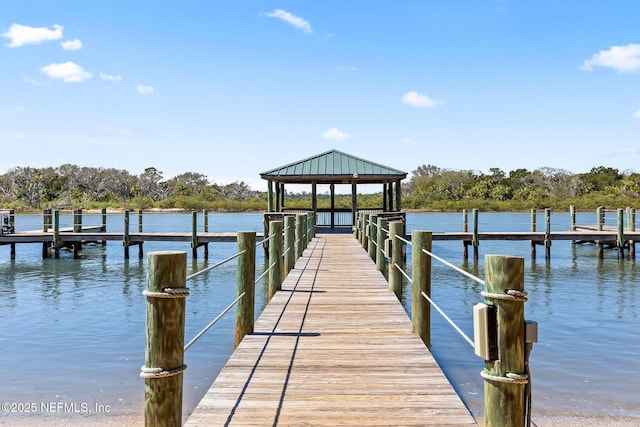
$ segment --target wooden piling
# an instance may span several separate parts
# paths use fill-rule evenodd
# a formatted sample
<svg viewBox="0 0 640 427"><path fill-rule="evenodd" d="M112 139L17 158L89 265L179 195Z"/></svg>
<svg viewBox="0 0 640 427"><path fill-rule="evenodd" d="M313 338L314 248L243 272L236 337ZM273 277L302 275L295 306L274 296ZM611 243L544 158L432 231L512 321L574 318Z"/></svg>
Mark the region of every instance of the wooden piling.
<svg viewBox="0 0 640 427"><path fill-rule="evenodd" d="M164 372L180 369L184 370L184 352L185 296L179 298L157 297L147 293L147 323L145 361L143 372L152 372L154 368ZM145 409L144 416L145 426L180 426L182 422L183 375L181 371L175 375L145 378ZM186 288L186 252L166 252L149 252L147 268L147 290L151 293L166 293L166 288Z"/></svg>
<svg viewBox="0 0 640 427"><path fill-rule="evenodd" d="M473 209L472 213L473 219L473 238L472 242L474 255L474 259L478 259L479 255L479 251L478 250L479 246L478 227L478 213L479 213L478 209Z"/></svg>
<svg viewBox="0 0 640 427"><path fill-rule="evenodd" d="M240 299L236 307L236 317L235 346L237 347L246 335L253 333L254 329L255 293L255 272L256 232L252 231L237 232L237 244L238 252L243 252L238 258L236 269L237 287L237 291L238 297L244 293L244 297Z"/></svg>
<svg viewBox="0 0 640 427"><path fill-rule="evenodd" d="M286 277L293 268L295 264L295 217L291 216L284 216L284 250L286 253L284 256L284 277Z"/></svg>
<svg viewBox="0 0 640 427"><path fill-rule="evenodd" d="M100 231L106 233L107 229L107 209L102 207L101 212L101 226ZM101 243L102 247L106 246L106 240L102 240Z"/></svg>
<svg viewBox="0 0 640 427"><path fill-rule="evenodd" d="M412 235L412 332L420 336L427 348L431 349L430 340L430 304L422 295L423 291L427 296L431 296L431 257L423 252L422 248L431 251L432 247L432 232L413 230Z"/></svg>
<svg viewBox="0 0 640 427"><path fill-rule="evenodd" d="M462 216L463 214L463 232L466 233L468 232L468 214L467 209L463 209ZM466 239L462 241L463 245L463 255L464 259L468 259L468 249L469 243Z"/></svg>
<svg viewBox="0 0 640 427"><path fill-rule="evenodd" d="M403 276L396 265L405 268L404 264L402 247L404 243L395 236L404 237L404 223L401 221L393 221L389 223L389 238L391 246L391 262L388 273L389 279L389 290L394 292L394 293L401 302L402 294Z"/></svg>
<svg viewBox="0 0 640 427"><path fill-rule="evenodd" d="M271 268L268 274L268 300L270 301L276 292L280 290L283 279L282 259L283 249L283 221L271 221L269 225L269 236L271 239L269 246L269 268Z"/></svg>
<svg viewBox="0 0 640 427"><path fill-rule="evenodd" d="M620 260L624 259L624 248L625 244L624 233L624 213L623 209L619 208L617 210L617 235L616 244L618 252L618 259Z"/></svg>
<svg viewBox="0 0 640 427"><path fill-rule="evenodd" d="M203 212L203 222L204 232L207 233L209 232L208 221L208 210L204 209ZM205 242L204 247L204 256L205 260L208 260L209 254L209 244Z"/></svg>
<svg viewBox="0 0 640 427"><path fill-rule="evenodd" d="M376 269L382 273L386 278L387 274L387 267L386 258L391 254L385 254L385 241L387 238L387 232L388 222L385 218L379 217L377 221L377 234L376 239L377 243L376 248Z"/></svg>
<svg viewBox="0 0 640 427"><path fill-rule="evenodd" d="M496 377L502 378L507 381L507 374L525 374L524 357L524 326L524 302L513 299L500 299L487 297L487 303L496 307L498 359L485 361L484 373ZM492 380L485 377L484 387L485 399L485 427L504 426L524 426L525 403L524 384ZM520 257L512 257L497 255L485 255L485 288L488 293L506 296L508 290L524 291L524 259Z"/></svg>
<svg viewBox="0 0 640 427"><path fill-rule="evenodd" d="M54 256L57 260L60 256L60 248L61 244L60 237L60 213L57 209L52 213L54 214L53 219L54 233L53 240L54 252Z"/></svg>
<svg viewBox="0 0 640 427"><path fill-rule="evenodd" d="M52 209L43 209L43 231L47 233L52 226ZM50 255L51 246L49 242L42 242L42 258L48 258Z"/></svg>
<svg viewBox="0 0 640 427"><path fill-rule="evenodd" d="M551 209L547 208L545 211L545 237L544 241L545 247L545 259L550 261L551 255L551 249L552 241L550 237L551 229Z"/></svg>
<svg viewBox="0 0 640 427"><path fill-rule="evenodd" d="M15 211L14 209L10 209L9 214L9 225L11 230L15 231ZM10 246L10 259L15 259L16 255L16 247L15 243L11 243Z"/></svg>
<svg viewBox="0 0 640 427"><path fill-rule="evenodd" d="M628 210L628 226L630 232L636 232L636 212L635 208L629 207ZM629 255L630 259L635 259L635 241L629 239L628 243L629 247Z"/></svg>
<svg viewBox="0 0 640 427"><path fill-rule="evenodd" d="M369 240L370 226L369 224L370 220L370 214L366 213L363 215L362 232L362 248L368 251Z"/></svg>
<svg viewBox="0 0 640 427"><path fill-rule="evenodd" d="M377 232L377 225L378 215L372 214L369 218L369 223L368 250L368 255L375 263L376 259L376 254Z"/></svg>
<svg viewBox="0 0 640 427"><path fill-rule="evenodd" d="M82 208L78 208L73 210L73 233L82 233ZM79 240L78 242L74 242L73 247L73 253L74 259L79 259L79 252L82 248L82 244Z"/></svg>
<svg viewBox="0 0 640 427"><path fill-rule="evenodd" d="M123 235L124 257L125 259L129 259L130 233L130 214L129 210L124 210L124 220Z"/></svg>
<svg viewBox="0 0 640 427"><path fill-rule="evenodd" d="M296 214L295 221L295 257L296 261L301 257L304 249L304 225L303 218L306 216L303 214Z"/></svg>
<svg viewBox="0 0 640 427"><path fill-rule="evenodd" d="M192 237L191 242L192 254L192 258L197 259L198 238L197 231L197 212L193 210L192 215Z"/></svg>
<svg viewBox="0 0 640 427"><path fill-rule="evenodd" d="M535 208L531 208L531 222L530 231L532 232L536 232L537 224L537 212ZM530 245L531 247L530 254L532 259L536 259L536 249L537 245L535 241L531 241Z"/></svg>

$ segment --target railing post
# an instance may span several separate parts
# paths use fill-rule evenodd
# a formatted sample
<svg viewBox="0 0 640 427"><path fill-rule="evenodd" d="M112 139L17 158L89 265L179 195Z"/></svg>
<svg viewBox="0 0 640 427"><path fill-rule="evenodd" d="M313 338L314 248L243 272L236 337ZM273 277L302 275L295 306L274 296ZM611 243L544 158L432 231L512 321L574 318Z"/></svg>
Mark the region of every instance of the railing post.
<svg viewBox="0 0 640 427"><path fill-rule="evenodd" d="M178 297L167 289L179 288L184 292L186 283L186 252L152 252L148 254L146 306L147 320L145 362L141 375L145 380L145 405L144 420L146 426L180 426L182 422L183 372L186 367L184 360L185 298L188 293L183 293Z"/></svg>
<svg viewBox="0 0 640 427"><path fill-rule="evenodd" d="M124 214L124 223L123 238L124 254L124 258L129 259L130 234L130 211L125 209Z"/></svg>
<svg viewBox="0 0 640 427"><path fill-rule="evenodd" d="M386 261L386 257L391 254L385 254L385 241L387 237L387 233L385 230L388 226L388 221L380 216L377 221L377 234L376 238L377 243L376 250L376 269L381 272L387 277Z"/></svg>
<svg viewBox="0 0 640 427"><path fill-rule="evenodd" d="M473 218L473 235L472 242L474 254L474 259L478 259L479 255L478 250L479 245L478 228L478 216L479 210L475 207L472 212Z"/></svg>
<svg viewBox="0 0 640 427"><path fill-rule="evenodd" d="M268 281L269 285L268 300L270 301L277 291L281 290L281 285L283 280L282 259L283 249L282 251L283 241L283 221L271 221L269 225L269 236L271 239L269 246L269 268L271 268L268 274Z"/></svg>
<svg viewBox="0 0 640 427"><path fill-rule="evenodd" d="M618 259L624 259L624 247L625 243L624 236L624 216L623 209L619 208L617 210L617 239Z"/></svg>
<svg viewBox="0 0 640 427"><path fill-rule="evenodd" d="M491 294L498 294L505 298L492 298L487 294L487 304L493 305L496 309L498 359L485 361L484 373L491 376L503 378L507 381L507 374L521 374L525 373L524 298L507 298L507 291L524 291L524 259L520 257L512 257L497 255L485 255L485 290ZM500 426L524 426L524 384L520 383L498 381L485 377L484 387L485 403L485 426L489 427Z"/></svg>
<svg viewBox="0 0 640 427"><path fill-rule="evenodd" d="M532 232L536 232L537 226L537 212L535 208L531 208L531 226L530 231ZM536 248L537 244L533 239L531 242L531 250L530 252L532 260L536 258Z"/></svg>
<svg viewBox="0 0 640 427"><path fill-rule="evenodd" d="M304 250L304 225L303 220L305 216L304 214L296 214L295 221L296 221L295 228L295 257L296 261L301 257Z"/></svg>
<svg viewBox="0 0 640 427"><path fill-rule="evenodd" d="M427 348L431 349L430 336L430 303L422 296L422 292L431 297L431 257L422 251L425 249L431 252L432 244L432 232L414 230L412 233L412 332L420 336Z"/></svg>
<svg viewBox="0 0 640 427"><path fill-rule="evenodd" d="M391 263L389 267L389 290L394 292L398 299L401 301L402 293L403 276L395 265L397 265L404 269L404 265L402 253L402 245L405 243L395 237L398 236L403 237L404 225L402 221L393 221L389 223L389 237L391 248Z"/></svg>
<svg viewBox="0 0 640 427"><path fill-rule="evenodd" d="M284 236L284 249L286 253L284 256L284 276L286 277L293 268L295 264L295 218L292 216L284 216L284 229L285 227Z"/></svg>
<svg viewBox="0 0 640 427"><path fill-rule="evenodd" d="M57 209L53 211L54 217L53 216L54 235L53 239L54 253L54 258L58 259L60 256L60 248L61 244L60 237L60 213Z"/></svg>
<svg viewBox="0 0 640 427"><path fill-rule="evenodd" d="M376 259L377 225L378 215L371 214L369 218L369 223L368 250L368 255L375 263Z"/></svg>
<svg viewBox="0 0 640 427"><path fill-rule="evenodd" d="M545 247L545 259L550 261L551 255L551 249L552 241L550 237L551 229L551 209L547 208L545 210L545 241L544 239Z"/></svg>
<svg viewBox="0 0 640 427"><path fill-rule="evenodd" d="M192 215L192 235L191 244L192 252L192 256L195 260L197 257L198 240L197 231L197 212L193 210Z"/></svg>
<svg viewBox="0 0 640 427"><path fill-rule="evenodd" d="M369 233L370 225L369 227L370 214L367 213L363 214L362 231L362 248L368 251L369 239Z"/></svg>
<svg viewBox="0 0 640 427"><path fill-rule="evenodd" d="M246 335L253 333L254 329L255 295L255 270L256 248L256 233L253 231L237 232L237 240L238 252L244 253L238 257L237 268L237 290L238 296L244 293L244 297L240 299L236 307L236 319L235 346L237 347Z"/></svg>

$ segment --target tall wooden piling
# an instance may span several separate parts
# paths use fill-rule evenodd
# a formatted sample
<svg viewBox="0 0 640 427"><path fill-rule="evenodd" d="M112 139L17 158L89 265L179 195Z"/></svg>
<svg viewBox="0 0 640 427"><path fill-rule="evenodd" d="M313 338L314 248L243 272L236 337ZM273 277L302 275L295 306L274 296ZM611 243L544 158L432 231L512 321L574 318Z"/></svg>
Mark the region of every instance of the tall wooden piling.
<svg viewBox="0 0 640 427"><path fill-rule="evenodd" d="M52 209L43 209L43 232L48 232L52 227ZM42 258L48 258L50 255L51 246L49 242L42 242Z"/></svg>
<svg viewBox="0 0 640 427"><path fill-rule="evenodd" d="M192 252L192 256L195 260L197 257L197 249L199 245L198 241L197 226L197 212L193 210L192 215L192 235L191 244Z"/></svg>
<svg viewBox="0 0 640 427"><path fill-rule="evenodd" d="M530 231L532 232L536 232L537 224L537 212L535 208L531 208L531 222ZM536 249L537 245L535 241L531 241L531 245L530 243L531 249L530 254L532 259L536 259Z"/></svg>
<svg viewBox="0 0 640 427"><path fill-rule="evenodd" d="M618 252L618 259L624 259L624 248L625 244L624 231L624 210L618 207L617 212L617 233L616 244Z"/></svg>
<svg viewBox="0 0 640 427"><path fill-rule="evenodd" d="M56 209L53 213L53 221L54 233L53 238L54 256L57 260L60 256L60 248L61 244L60 235L60 211Z"/></svg>
<svg viewBox="0 0 640 427"><path fill-rule="evenodd" d="M545 259L550 261L551 255L551 249L552 241L550 236L551 230L551 209L547 208L545 211L545 237L544 241L545 247Z"/></svg>
<svg viewBox="0 0 640 427"><path fill-rule="evenodd" d="M463 214L463 232L466 233L468 232L468 214L467 209L463 209L462 216ZM468 259L468 251L469 241L465 240L462 241L463 245L463 255L464 259Z"/></svg>
<svg viewBox="0 0 640 427"><path fill-rule="evenodd" d="M390 254L385 254L385 241L387 238L388 228L388 222L385 218L379 217L377 221L377 234L376 239L377 243L376 248L376 269L384 274L383 275L387 276L387 266L386 259Z"/></svg>
<svg viewBox="0 0 640 427"><path fill-rule="evenodd" d="M297 260L301 257L304 250L304 217L307 217L303 214L297 214L295 218L295 259Z"/></svg>
<svg viewBox="0 0 640 427"><path fill-rule="evenodd" d="M524 259L520 257L513 257L497 255L486 255L485 260L485 284L487 303L496 307L498 359L485 361L484 373L496 379L485 376L484 388L485 398L485 427L506 426L524 426L525 403L524 384L508 378L510 373L520 375L525 373L524 358L525 343L524 330L524 302L517 298L508 296L510 291L524 291ZM500 297L491 298L491 293Z"/></svg>
<svg viewBox="0 0 640 427"><path fill-rule="evenodd" d="M123 235L124 257L125 259L129 259L130 233L130 213L127 209L124 212L124 220Z"/></svg>
<svg viewBox="0 0 640 427"><path fill-rule="evenodd" d="M376 254L377 232L377 224L378 216L374 214L369 216L369 227L368 246L367 251L370 258L375 262L376 260Z"/></svg>
<svg viewBox="0 0 640 427"><path fill-rule="evenodd" d="M244 297L240 299L236 307L236 317L235 346L237 347L246 335L254 332L255 298L255 272L256 232L252 231L237 232L237 243L238 253L243 252L238 258L236 270L237 286L238 297L244 293Z"/></svg>
<svg viewBox="0 0 640 427"><path fill-rule="evenodd" d="M362 241L362 248L368 251L370 228L369 221L370 223L370 214L366 213L363 216L363 221L362 226L363 230Z"/></svg>
<svg viewBox="0 0 640 427"><path fill-rule="evenodd" d="M293 268L295 264L295 217L291 216L284 216L284 251L286 252L284 255L284 277L286 277Z"/></svg>
<svg viewBox="0 0 640 427"><path fill-rule="evenodd" d="M474 255L474 259L478 260L479 254L479 249L478 251L479 246L478 227L479 227L478 222L478 213L479 213L478 209L473 209L472 213L473 219L473 238L472 242Z"/></svg>
<svg viewBox="0 0 640 427"><path fill-rule="evenodd" d="M636 212L635 208L629 207L628 210L628 226L630 232L636 232ZM629 247L629 255L630 259L635 259L635 241L629 239L628 243Z"/></svg>
<svg viewBox="0 0 640 427"><path fill-rule="evenodd" d="M269 224L269 236L271 239L269 246L269 266L270 270L268 274L268 300L270 301L276 292L280 290L283 279L283 271L282 266L283 262L282 258L283 236L283 221L271 221Z"/></svg>
<svg viewBox="0 0 640 427"><path fill-rule="evenodd" d="M389 237L391 248L391 261L388 274L389 278L389 290L394 292L399 301L402 297L403 277L397 266L404 268L403 254L402 247L404 243L395 236L398 236L404 238L404 223L401 221L393 221L389 223Z"/></svg>
<svg viewBox="0 0 640 427"><path fill-rule="evenodd" d="M430 340L430 304L422 295L423 291L427 296L431 296L431 257L423 252L423 248L430 252L432 248L432 232L413 230L412 235L412 332L420 336L427 348L431 349Z"/></svg>
<svg viewBox="0 0 640 427"><path fill-rule="evenodd" d="M142 375L145 379L145 407L144 418L146 426L180 426L182 422L183 371L186 367L183 356L185 315L185 294L180 297L167 297L167 288L184 290L186 283L186 252L171 252L149 252L147 268L147 324L145 362Z"/></svg>

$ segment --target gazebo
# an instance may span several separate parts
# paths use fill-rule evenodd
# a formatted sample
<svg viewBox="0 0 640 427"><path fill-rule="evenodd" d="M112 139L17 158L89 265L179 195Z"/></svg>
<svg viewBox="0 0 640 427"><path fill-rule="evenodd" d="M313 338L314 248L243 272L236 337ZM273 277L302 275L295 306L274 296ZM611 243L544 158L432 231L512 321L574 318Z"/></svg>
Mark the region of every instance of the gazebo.
<svg viewBox="0 0 640 427"><path fill-rule="evenodd" d="M357 184L381 184L383 197L382 204L379 209L367 210L374 212L401 212L401 181L406 178L407 173L399 170L363 159L334 149L305 159L269 170L260 174L262 179L268 180L268 213L281 213L293 211L285 207L285 184L311 184L312 205L309 209L316 213L317 225L322 226L352 226L355 222L356 214L358 210L357 197ZM339 209L335 207L335 185L351 185L351 209ZM330 185L330 208L318 209L317 202L317 184Z"/></svg>

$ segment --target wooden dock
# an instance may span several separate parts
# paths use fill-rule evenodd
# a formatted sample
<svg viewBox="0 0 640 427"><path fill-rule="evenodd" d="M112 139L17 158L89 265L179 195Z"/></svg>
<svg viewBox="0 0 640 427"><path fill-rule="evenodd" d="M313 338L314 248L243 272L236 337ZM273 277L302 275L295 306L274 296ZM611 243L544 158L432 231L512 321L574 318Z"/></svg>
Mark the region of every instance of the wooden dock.
<svg viewBox="0 0 640 427"><path fill-rule="evenodd" d="M186 426L331 425L422 425L454 426L475 425L475 421L420 338L411 333L411 322L380 272L352 234L317 234L255 324L254 333L244 338L203 399L187 420Z"/></svg>

